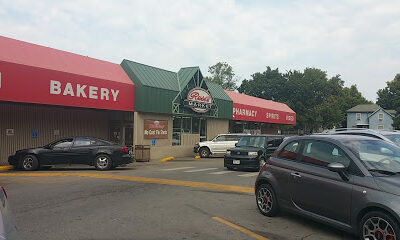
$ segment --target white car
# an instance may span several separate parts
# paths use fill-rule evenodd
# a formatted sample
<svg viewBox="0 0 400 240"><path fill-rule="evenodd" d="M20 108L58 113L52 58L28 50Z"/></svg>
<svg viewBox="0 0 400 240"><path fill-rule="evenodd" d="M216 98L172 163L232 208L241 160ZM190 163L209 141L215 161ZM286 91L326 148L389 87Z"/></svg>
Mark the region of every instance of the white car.
<svg viewBox="0 0 400 240"><path fill-rule="evenodd" d="M242 136L246 136L251 134L219 134L210 141L198 142L194 148L194 153L199 153L200 157L205 158L210 156L211 155L221 154L225 154L226 150L232 148L234 148L236 143L237 143Z"/></svg>

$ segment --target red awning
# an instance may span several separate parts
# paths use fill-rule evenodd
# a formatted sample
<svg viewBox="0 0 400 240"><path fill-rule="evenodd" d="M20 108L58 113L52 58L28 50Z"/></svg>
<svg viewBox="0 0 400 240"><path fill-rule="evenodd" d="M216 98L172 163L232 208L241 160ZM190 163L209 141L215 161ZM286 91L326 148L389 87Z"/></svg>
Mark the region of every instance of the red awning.
<svg viewBox="0 0 400 240"><path fill-rule="evenodd" d="M287 124L296 124L296 113L289 107L286 104L264 99L259 98L243 94L225 90L228 95L233 101L233 119L238 120L260 122L276 123Z"/></svg>
<svg viewBox="0 0 400 240"><path fill-rule="evenodd" d="M80 107L117 110L130 111L134 111L134 84L126 74L120 65L80 55L25 42L0 36L0 100L9 101Z"/></svg>

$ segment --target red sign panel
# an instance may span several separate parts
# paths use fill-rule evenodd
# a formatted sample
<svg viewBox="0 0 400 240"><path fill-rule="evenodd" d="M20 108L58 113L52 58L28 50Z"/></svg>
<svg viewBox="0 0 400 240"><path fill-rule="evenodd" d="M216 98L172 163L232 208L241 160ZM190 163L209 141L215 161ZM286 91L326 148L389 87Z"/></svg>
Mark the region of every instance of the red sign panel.
<svg viewBox="0 0 400 240"><path fill-rule="evenodd" d="M18 102L36 103L43 104L67 106L91 108L130 111L134 111L134 85L91 77L64 72L34 67L18 64L0 61L0 100Z"/></svg>
<svg viewBox="0 0 400 240"><path fill-rule="evenodd" d="M250 121L261 122L276 123L285 124L289 124L296 125L296 114L294 113L280 111L257 107L234 103L233 106L233 118L236 120Z"/></svg>

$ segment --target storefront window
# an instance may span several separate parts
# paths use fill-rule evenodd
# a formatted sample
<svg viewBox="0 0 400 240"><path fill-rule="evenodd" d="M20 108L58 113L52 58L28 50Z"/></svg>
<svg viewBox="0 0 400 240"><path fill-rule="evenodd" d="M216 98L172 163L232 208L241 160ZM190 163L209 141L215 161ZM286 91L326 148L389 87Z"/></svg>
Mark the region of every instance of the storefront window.
<svg viewBox="0 0 400 240"><path fill-rule="evenodd" d="M206 141L207 139L207 126L206 122L207 123L206 119L200 119L200 141Z"/></svg>
<svg viewBox="0 0 400 240"><path fill-rule="evenodd" d="M182 120L182 133L192 133L192 126L191 122L192 118L188 117L183 117Z"/></svg>
<svg viewBox="0 0 400 240"><path fill-rule="evenodd" d="M193 118L192 121L192 133L196 134L200 133L200 119L198 118Z"/></svg>
<svg viewBox="0 0 400 240"><path fill-rule="evenodd" d="M244 131L244 122L238 121L233 121L231 120L229 124L230 125L229 130L230 128L229 132L232 133L243 133Z"/></svg>
<svg viewBox="0 0 400 240"><path fill-rule="evenodd" d="M181 145L181 136L183 133L190 134L200 134L200 141L202 141L206 140L206 119L202 118L188 117L174 117L173 120L173 132L172 145Z"/></svg>
<svg viewBox="0 0 400 240"><path fill-rule="evenodd" d="M244 133L249 133L253 135L261 134L261 123L255 122L246 122L244 125Z"/></svg>

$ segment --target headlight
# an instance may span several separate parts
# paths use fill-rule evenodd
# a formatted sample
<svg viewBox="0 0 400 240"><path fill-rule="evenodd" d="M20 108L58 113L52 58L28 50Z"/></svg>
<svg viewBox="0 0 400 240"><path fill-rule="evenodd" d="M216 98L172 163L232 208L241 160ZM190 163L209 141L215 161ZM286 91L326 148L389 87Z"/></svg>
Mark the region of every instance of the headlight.
<svg viewBox="0 0 400 240"><path fill-rule="evenodd" d="M228 155L230 155L231 154L231 150L227 150L225 154Z"/></svg>
<svg viewBox="0 0 400 240"><path fill-rule="evenodd" d="M248 155L251 156L257 156L258 154L258 152L248 152Z"/></svg>

